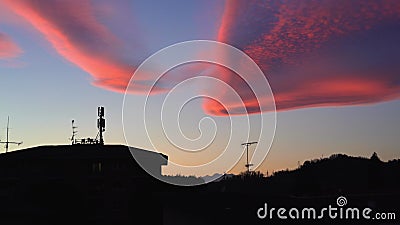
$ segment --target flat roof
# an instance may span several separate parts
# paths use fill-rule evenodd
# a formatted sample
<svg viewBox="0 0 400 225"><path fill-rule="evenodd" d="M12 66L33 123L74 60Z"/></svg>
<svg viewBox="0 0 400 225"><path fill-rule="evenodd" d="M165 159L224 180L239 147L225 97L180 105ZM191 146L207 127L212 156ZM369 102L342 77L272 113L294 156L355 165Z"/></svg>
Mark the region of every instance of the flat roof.
<svg viewBox="0 0 400 225"><path fill-rule="evenodd" d="M129 158L133 159L132 153L129 151L140 151L140 152L150 156L159 157L160 155L167 160L169 160L167 156L163 154L155 152L127 146L123 145L110 145L88 144L77 144L75 145L52 145L40 146L18 150L0 154L0 159L44 159L94 159L92 158L101 159L101 158L108 159L125 159Z"/></svg>

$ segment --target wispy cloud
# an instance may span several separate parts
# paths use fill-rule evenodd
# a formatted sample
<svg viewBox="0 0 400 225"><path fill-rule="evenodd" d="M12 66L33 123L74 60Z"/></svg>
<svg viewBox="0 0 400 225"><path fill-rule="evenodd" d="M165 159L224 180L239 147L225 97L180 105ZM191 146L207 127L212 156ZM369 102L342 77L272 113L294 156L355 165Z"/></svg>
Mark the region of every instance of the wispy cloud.
<svg viewBox="0 0 400 225"><path fill-rule="evenodd" d="M13 11L31 23L36 29L40 31L56 50L62 56L87 72L94 78L93 84L100 87L119 92L123 92L138 63L139 62L131 62L123 55L126 45L105 26L100 20L101 15L97 15L98 12L107 12L105 4L98 10L89 0L77 1L50 1L14 0L5 2Z"/></svg>
<svg viewBox="0 0 400 225"><path fill-rule="evenodd" d="M400 64L398 60L400 56L400 46L397 41L400 37L400 2L388 0L382 1L344 1L330 0L316 1L312 0L300 1L291 0L281 1L272 0L268 1L227 1L223 18L218 35L218 40L229 43L240 48L256 61L268 78L275 96L277 110L287 110L306 107L335 106L373 103L395 99L399 97L400 89ZM236 83L233 75L225 75L249 107L257 103L253 96L249 96L245 86ZM225 112L210 101L205 101L203 108L211 112ZM235 106L236 102L230 102L221 95L221 99L228 103L225 107Z"/></svg>
<svg viewBox="0 0 400 225"><path fill-rule="evenodd" d="M245 51L259 65L271 84L278 110L288 110L307 107L336 106L377 103L398 98L400 91L400 44L400 2L396 0L356 0L352 1L342 0L271 0L267 1L227 1L216 39L228 43ZM6 5L40 31L60 55L90 74L94 79L92 84L112 91L123 92L136 68L151 52L144 46L159 46L159 43L146 43L146 40L139 38L140 28L136 26L142 21L136 20L129 28L132 32L122 35L115 31L125 30L127 26L110 22L102 13L115 13L110 4L95 5L95 3L87 0L77 1L55 1L5 0ZM260 113L260 108L254 95L243 82L228 71L223 71L216 76L226 82L241 96L250 113ZM222 88L216 88L220 93L220 99L224 106L209 100L204 101L203 108L208 114L227 116L227 110L239 107L239 103L227 96ZM207 65L195 68L194 72L189 69L163 78L160 86L155 86L154 93L164 93L181 80L209 70ZM141 94L146 90L153 78L144 73L138 78L132 93ZM6 43L0 35L0 44L11 49L0 52L8 57L20 53L19 48ZM136 40L133 59L127 49L132 50L131 41ZM162 26L163 21L154 21L158 26ZM243 112L232 110L238 114ZM125 10L120 13L130 13ZM124 21L130 21L123 16Z"/></svg>
<svg viewBox="0 0 400 225"><path fill-rule="evenodd" d="M0 32L0 59L5 59L14 58L18 56L23 52L21 48L6 34Z"/></svg>

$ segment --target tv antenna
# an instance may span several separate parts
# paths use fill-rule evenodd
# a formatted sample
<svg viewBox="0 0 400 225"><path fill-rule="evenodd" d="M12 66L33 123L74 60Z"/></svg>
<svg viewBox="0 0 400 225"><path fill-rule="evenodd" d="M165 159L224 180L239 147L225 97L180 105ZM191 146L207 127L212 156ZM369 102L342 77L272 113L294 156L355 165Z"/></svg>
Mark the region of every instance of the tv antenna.
<svg viewBox="0 0 400 225"><path fill-rule="evenodd" d="M24 142L20 141L22 142L17 142L9 141L9 129L10 131L9 122L9 116L7 120L6 136L6 140L7 141L3 142L0 141L1 144L5 144L6 153L7 153L9 148L9 144L17 144L18 146L22 144Z"/></svg>
<svg viewBox="0 0 400 225"><path fill-rule="evenodd" d="M70 139L72 144L75 144L76 140L75 142L75 136L78 131L76 131L76 128L79 128L76 126L74 126L74 120L72 120L72 135Z"/></svg>
<svg viewBox="0 0 400 225"><path fill-rule="evenodd" d="M249 149L248 149L250 145L256 144L259 142L245 142L247 143L242 143L241 145L246 147L246 162L247 162L245 166L247 168L247 172L250 172L250 167L254 165L252 164L250 164L249 161Z"/></svg>

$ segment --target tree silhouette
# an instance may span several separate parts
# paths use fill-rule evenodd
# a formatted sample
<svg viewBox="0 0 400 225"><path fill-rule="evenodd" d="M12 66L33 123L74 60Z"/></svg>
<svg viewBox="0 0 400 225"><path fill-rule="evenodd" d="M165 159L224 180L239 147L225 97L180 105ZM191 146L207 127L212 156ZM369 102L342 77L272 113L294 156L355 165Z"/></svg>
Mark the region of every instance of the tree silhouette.
<svg viewBox="0 0 400 225"><path fill-rule="evenodd" d="M374 152L371 157L370 159L374 161L378 161L381 162L381 161L376 152Z"/></svg>

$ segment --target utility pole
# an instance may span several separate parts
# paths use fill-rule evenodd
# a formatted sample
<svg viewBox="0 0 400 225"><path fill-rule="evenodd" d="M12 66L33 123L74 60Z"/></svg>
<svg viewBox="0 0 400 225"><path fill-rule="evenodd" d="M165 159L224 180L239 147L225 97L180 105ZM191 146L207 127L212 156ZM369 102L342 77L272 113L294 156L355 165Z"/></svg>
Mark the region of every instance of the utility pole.
<svg viewBox="0 0 400 225"><path fill-rule="evenodd" d="M6 153L7 153L9 148L9 144L17 144L18 146L22 144L24 142L20 141L22 142L17 142L9 141L9 116L7 120L6 136L6 140L5 142L1 142L0 140L0 144L5 144Z"/></svg>
<svg viewBox="0 0 400 225"><path fill-rule="evenodd" d="M248 147L253 144L257 144L259 142L246 142L248 143L243 143L240 145L245 146L246 150L246 164L245 166L247 169L248 174L250 171L250 166L253 166L253 164L250 164L249 161L249 152Z"/></svg>

